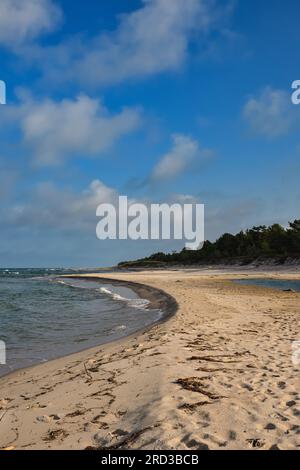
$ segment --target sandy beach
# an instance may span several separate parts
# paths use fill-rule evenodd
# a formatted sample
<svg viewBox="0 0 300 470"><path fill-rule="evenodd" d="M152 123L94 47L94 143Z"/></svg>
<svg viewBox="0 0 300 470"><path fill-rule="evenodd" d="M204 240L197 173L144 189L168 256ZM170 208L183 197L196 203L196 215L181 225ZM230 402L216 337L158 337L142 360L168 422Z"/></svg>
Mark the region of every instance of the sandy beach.
<svg viewBox="0 0 300 470"><path fill-rule="evenodd" d="M178 311L166 321L127 338L16 372L0 379L0 449L186 449L193 450L204 449L300 449L300 366L292 362L292 342L300 339L300 293L278 291L261 287L238 285L231 280L255 277L300 279L300 273L292 270L264 272L251 271L191 270L150 271L101 275L110 279L135 282L161 289L177 301Z"/></svg>

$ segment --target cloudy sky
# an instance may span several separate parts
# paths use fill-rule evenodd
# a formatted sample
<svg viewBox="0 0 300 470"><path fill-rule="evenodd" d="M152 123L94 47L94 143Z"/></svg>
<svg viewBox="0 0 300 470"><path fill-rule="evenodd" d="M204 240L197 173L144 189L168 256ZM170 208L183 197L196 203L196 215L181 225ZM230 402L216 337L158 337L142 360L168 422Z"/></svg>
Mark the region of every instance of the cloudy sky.
<svg viewBox="0 0 300 470"><path fill-rule="evenodd" d="M269 1L253 0L77 0L0 0L0 77L7 85L7 105L0 105L0 266L107 266L122 260L145 256L155 251L181 249L185 242L101 241L96 239L96 207L100 202L115 202L119 195L127 195L131 200L143 202L173 202L187 200L203 202L206 208L206 238L213 240L225 231L234 232L258 224L283 223L300 217L299 206L300 107L291 104L291 83L300 77L298 54L300 47L299 23L300 3L294 0L273 0L271 10Z"/></svg>

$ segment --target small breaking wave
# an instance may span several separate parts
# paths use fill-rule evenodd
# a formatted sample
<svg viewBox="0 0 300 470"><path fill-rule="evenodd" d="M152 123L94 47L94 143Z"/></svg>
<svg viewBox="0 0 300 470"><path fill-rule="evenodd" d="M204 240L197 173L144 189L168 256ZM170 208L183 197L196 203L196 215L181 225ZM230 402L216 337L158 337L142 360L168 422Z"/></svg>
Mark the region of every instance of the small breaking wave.
<svg viewBox="0 0 300 470"><path fill-rule="evenodd" d="M74 287L76 286L72 286L72 285L65 282L61 280L55 280L56 283L68 286L69 287Z"/></svg>
<svg viewBox="0 0 300 470"><path fill-rule="evenodd" d="M3 270L1 270L0 273L4 275L13 275L17 276L21 273L18 271L11 271L7 269Z"/></svg>
<svg viewBox="0 0 300 470"><path fill-rule="evenodd" d="M127 329L126 325L120 325L116 327L112 330L114 331L118 331Z"/></svg>
<svg viewBox="0 0 300 470"><path fill-rule="evenodd" d="M133 308L144 310L149 306L150 302L149 300L140 298L135 298L133 299L125 297L118 293L103 286L95 289L95 286L93 289L97 290L103 294L107 295L112 299L117 301L124 302L129 306ZM77 289L79 288L83 289L90 288L90 286L75 285L60 279L55 279L55 282L65 286Z"/></svg>
<svg viewBox="0 0 300 470"><path fill-rule="evenodd" d="M86 289L89 287L82 286L78 284L78 285L73 284L69 282L66 282L62 280L60 280L56 278L48 278L49 282L53 282L57 284L59 284L65 286L69 288L76 289Z"/></svg>
<svg viewBox="0 0 300 470"><path fill-rule="evenodd" d="M143 309L143 310L147 308L149 306L150 302L149 300L145 299L132 299L126 298L117 293L110 290L105 287L101 287L99 290L103 293L107 295L108 295L115 300L126 302L128 305L134 308Z"/></svg>
<svg viewBox="0 0 300 470"><path fill-rule="evenodd" d="M144 330L159 321L163 315L163 311L153 307L150 301L139 297L139 290L133 288L129 282L111 283L95 278L63 277L61 272L54 272L49 269L41 269L3 268L0 272L1 281L0 286L0 321L1 327L5 334L4 339L10 346L10 365L0 366L0 376L22 367L27 367L48 360L107 343Z"/></svg>

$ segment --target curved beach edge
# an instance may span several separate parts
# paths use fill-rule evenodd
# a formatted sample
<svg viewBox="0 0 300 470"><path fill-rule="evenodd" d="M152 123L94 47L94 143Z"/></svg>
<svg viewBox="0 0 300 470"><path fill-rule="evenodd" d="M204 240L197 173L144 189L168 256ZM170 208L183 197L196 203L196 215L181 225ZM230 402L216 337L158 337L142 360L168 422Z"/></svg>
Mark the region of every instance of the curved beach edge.
<svg viewBox="0 0 300 470"><path fill-rule="evenodd" d="M0 448L59 450L110 450L114 449L175 450L231 450L268 449L294 450L299 444L299 367L292 363L292 341L299 336L300 293L278 291L256 286L242 286L231 281L240 278L242 273L186 271L151 273L102 274L91 273L89 277L105 278L108 283L115 281L139 290L143 297L150 286L154 297L169 295L179 301L177 314L167 316L168 321L148 327L147 331L138 331L130 336L24 370L1 380L0 413ZM269 277L270 273L259 272L260 277ZM274 409L280 409L280 415L274 414ZM285 273L296 278L299 274Z"/></svg>
<svg viewBox="0 0 300 470"><path fill-rule="evenodd" d="M69 279L83 279L87 281L94 281L117 286L128 287L138 295L142 299L149 301L149 303L145 309L145 310L152 309L160 310L162 314L160 318L148 325L138 329L128 334L115 339L100 342L99 344L79 349L68 354L59 355L44 362L38 362L29 366L15 369L7 373L0 376L0 381L3 379L8 379L17 375L34 369L38 367L43 367L44 365L54 363L58 360L71 359L81 353L91 353L102 347L120 343L121 344L128 339L141 335L149 331L155 326L168 321L175 315L179 307L176 299L163 290L146 284L118 279L106 278L85 274L80 275L69 275L57 276L56 279L68 278Z"/></svg>
<svg viewBox="0 0 300 470"><path fill-rule="evenodd" d="M83 275L66 275L60 276L56 279L62 278L75 279L83 279L87 281L95 281L103 284L107 284L129 288L137 294L140 299L144 299L150 301L146 309L160 310L162 313L162 317L147 327L147 329L151 328L154 325L166 321L176 313L179 307L176 299L172 296L163 290L143 283L141 283L113 278L81 274ZM142 331L146 331L143 327Z"/></svg>

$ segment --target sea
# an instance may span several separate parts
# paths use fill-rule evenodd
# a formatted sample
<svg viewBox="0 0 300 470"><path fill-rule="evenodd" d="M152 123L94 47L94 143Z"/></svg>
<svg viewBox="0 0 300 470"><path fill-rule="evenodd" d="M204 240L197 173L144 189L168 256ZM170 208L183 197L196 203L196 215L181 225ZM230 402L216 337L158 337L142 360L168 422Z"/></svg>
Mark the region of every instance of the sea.
<svg viewBox="0 0 300 470"><path fill-rule="evenodd" d="M296 280L274 279L268 279L252 278L250 279L246 279L236 280L237 283L247 285L254 285L262 287L285 291L290 290L297 292L300 292L300 280Z"/></svg>
<svg viewBox="0 0 300 470"><path fill-rule="evenodd" d="M149 308L149 303L146 299L142 299L130 288L102 283L101 281L64 278L58 278L57 276L80 273L76 270L47 268L39 269L15 269L1 268L0 273L0 377L17 369L30 366L127 336L158 321L163 315L161 311Z"/></svg>

